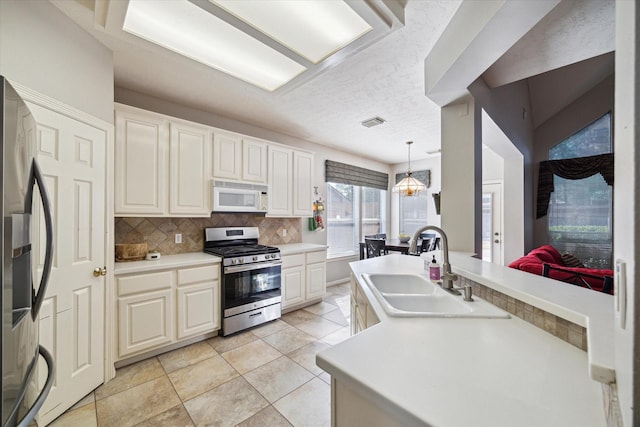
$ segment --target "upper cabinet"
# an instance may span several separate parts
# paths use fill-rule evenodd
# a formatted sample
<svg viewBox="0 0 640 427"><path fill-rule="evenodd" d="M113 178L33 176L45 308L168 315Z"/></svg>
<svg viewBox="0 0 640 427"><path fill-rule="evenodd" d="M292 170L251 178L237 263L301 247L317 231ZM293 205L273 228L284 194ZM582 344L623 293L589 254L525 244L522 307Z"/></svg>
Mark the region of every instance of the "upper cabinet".
<svg viewBox="0 0 640 427"><path fill-rule="evenodd" d="M209 187L207 177L210 173L210 133L207 128L180 122L170 122L170 132L169 203L169 215L181 215L185 214L209 216L211 209L209 201Z"/></svg>
<svg viewBox="0 0 640 427"><path fill-rule="evenodd" d="M225 180L241 181L262 184L267 184L267 144L266 142L236 134L218 131L214 131L213 168L213 178Z"/></svg>
<svg viewBox="0 0 640 427"><path fill-rule="evenodd" d="M137 216L210 216L210 210L208 177L210 176L210 131L206 127L127 106L116 105L115 120L116 133L115 144L115 214Z"/></svg>
<svg viewBox="0 0 640 427"><path fill-rule="evenodd" d="M223 132L215 132L213 139L213 177L223 179L240 180L242 175L241 166L242 168L242 139L241 135Z"/></svg>
<svg viewBox="0 0 640 427"><path fill-rule="evenodd" d="M312 216L313 153L293 149L286 146L116 103L115 112L115 216L154 216L207 217L211 215L211 180L233 181L250 184L268 185L269 216L294 217Z"/></svg>
<svg viewBox="0 0 640 427"><path fill-rule="evenodd" d="M292 216L297 217L312 216L312 200L313 154L290 149L277 145L269 145L268 158L269 182L269 205L268 216Z"/></svg>
<svg viewBox="0 0 640 427"><path fill-rule="evenodd" d="M167 211L168 179L169 126L165 117L134 109L124 109L117 108L115 114L115 214L134 214L156 215L163 214Z"/></svg>

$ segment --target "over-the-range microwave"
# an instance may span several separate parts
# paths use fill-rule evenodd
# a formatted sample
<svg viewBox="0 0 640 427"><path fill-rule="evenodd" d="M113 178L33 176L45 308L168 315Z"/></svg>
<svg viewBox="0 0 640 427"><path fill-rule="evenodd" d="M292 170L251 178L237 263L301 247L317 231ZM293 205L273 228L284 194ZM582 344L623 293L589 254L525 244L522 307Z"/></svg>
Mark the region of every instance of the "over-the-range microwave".
<svg viewBox="0 0 640 427"><path fill-rule="evenodd" d="M266 213L268 208L268 186L262 185L234 182L216 180L212 180L211 184L212 194L212 212L243 212Z"/></svg>

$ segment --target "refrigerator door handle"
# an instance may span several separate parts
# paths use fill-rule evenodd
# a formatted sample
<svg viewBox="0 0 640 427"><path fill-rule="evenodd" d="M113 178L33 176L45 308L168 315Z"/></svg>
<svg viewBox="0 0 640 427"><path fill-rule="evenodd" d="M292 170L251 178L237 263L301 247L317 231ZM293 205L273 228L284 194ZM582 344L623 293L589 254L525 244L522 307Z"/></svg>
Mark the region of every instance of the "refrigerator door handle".
<svg viewBox="0 0 640 427"><path fill-rule="evenodd" d="M48 371L47 378L43 388L37 398L36 401L16 427L28 427L32 422L48 396L49 393L52 386L55 374L55 368L53 359L50 353L41 345L39 345L39 354L46 360Z"/></svg>
<svg viewBox="0 0 640 427"><path fill-rule="evenodd" d="M37 292L33 289L33 299L31 311L32 320L36 319L45 296L49 277L52 266L52 258L54 245L53 224L53 220L50 201L42 173L35 158L32 162L31 172L25 202L25 212L31 213L32 209L33 191L33 186L37 183L39 191L44 213L45 230L46 234L45 253L45 257L41 280Z"/></svg>

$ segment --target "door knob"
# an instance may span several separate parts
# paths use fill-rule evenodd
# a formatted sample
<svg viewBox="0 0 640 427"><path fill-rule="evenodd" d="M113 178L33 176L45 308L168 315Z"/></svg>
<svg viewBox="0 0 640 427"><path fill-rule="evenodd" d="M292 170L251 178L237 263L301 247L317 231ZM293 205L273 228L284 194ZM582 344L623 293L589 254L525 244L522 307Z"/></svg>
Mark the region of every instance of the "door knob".
<svg viewBox="0 0 640 427"><path fill-rule="evenodd" d="M106 266L105 266L101 268L100 267L96 267L93 271L94 278L95 277L106 276L107 272Z"/></svg>

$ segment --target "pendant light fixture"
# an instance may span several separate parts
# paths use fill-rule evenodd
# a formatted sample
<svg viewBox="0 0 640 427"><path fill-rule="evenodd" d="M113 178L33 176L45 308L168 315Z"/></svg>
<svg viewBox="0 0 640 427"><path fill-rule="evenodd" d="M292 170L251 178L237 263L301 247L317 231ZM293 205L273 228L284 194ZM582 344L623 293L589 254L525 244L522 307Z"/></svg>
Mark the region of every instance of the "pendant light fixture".
<svg viewBox="0 0 640 427"><path fill-rule="evenodd" d="M400 196L416 196L420 191L424 191L426 188L425 184L413 177L412 174L410 162L410 154L411 144L413 144L413 141L409 141L405 143L408 145L408 171L406 172L405 177L392 188L392 191L399 193Z"/></svg>

